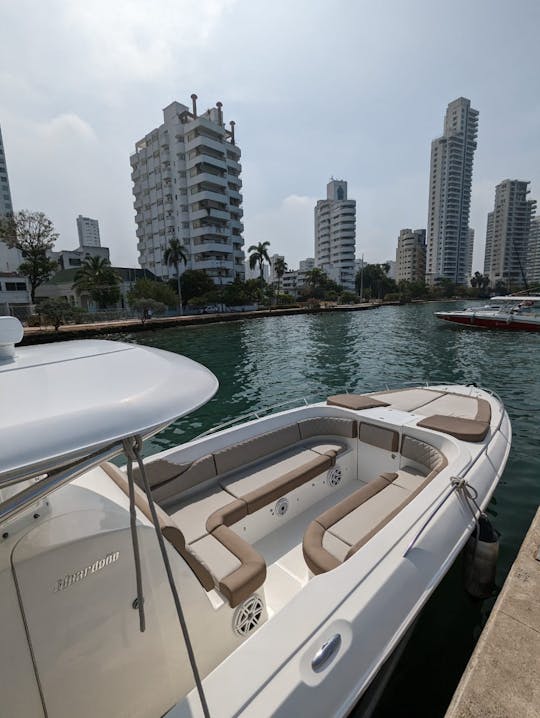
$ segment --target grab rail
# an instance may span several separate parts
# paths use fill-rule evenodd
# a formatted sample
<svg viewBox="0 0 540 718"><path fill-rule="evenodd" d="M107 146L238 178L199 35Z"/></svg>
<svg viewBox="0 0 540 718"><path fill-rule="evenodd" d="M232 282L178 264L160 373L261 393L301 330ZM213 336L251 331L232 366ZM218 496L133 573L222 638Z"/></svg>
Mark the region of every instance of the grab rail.
<svg viewBox="0 0 540 718"><path fill-rule="evenodd" d="M290 400L259 409L233 418L207 430L198 435L193 439L194 441L217 432L221 430L247 420L253 420L261 418L261 416L288 405L298 405L298 400L294 399ZM309 403L315 403L315 401L308 402L304 396L302 400L305 406L309 406Z"/></svg>

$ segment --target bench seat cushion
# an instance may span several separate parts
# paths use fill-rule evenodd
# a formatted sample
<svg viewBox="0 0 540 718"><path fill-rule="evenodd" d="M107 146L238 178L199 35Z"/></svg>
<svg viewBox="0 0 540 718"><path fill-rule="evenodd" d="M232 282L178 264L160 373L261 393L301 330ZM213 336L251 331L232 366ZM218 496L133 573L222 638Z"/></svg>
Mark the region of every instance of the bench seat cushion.
<svg viewBox="0 0 540 718"><path fill-rule="evenodd" d="M327 405L336 406L357 411L372 408L388 406L390 403L383 399L377 398L373 396L360 394L341 394L337 395L334 395L327 398Z"/></svg>
<svg viewBox="0 0 540 718"><path fill-rule="evenodd" d="M174 511L170 513L170 515L175 524L182 528L187 544L189 544L205 536L208 532L206 524L208 517L227 506L234 500L230 493L223 490L218 486L214 486L191 497L181 504L175 507Z"/></svg>
<svg viewBox="0 0 540 718"><path fill-rule="evenodd" d="M427 417L418 423L417 426L448 434L464 441L475 443L483 441L489 431L490 423L475 420L439 415L433 415Z"/></svg>
<svg viewBox="0 0 540 718"><path fill-rule="evenodd" d="M361 539L372 531L408 499L409 491L392 483L387 485L368 500L364 502L328 529L333 535L351 547L358 543Z"/></svg>

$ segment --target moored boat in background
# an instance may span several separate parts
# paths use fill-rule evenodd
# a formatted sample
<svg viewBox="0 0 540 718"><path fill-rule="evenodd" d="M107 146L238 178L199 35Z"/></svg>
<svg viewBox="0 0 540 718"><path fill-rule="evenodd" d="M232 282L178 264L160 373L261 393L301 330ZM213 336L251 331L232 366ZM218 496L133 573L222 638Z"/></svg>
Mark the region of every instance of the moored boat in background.
<svg viewBox="0 0 540 718"><path fill-rule="evenodd" d="M540 331L540 296L500 296L491 298L491 304L476 308L471 307L463 310L444 312L435 312L435 316L439 319L459 325L472 327L530 331Z"/></svg>

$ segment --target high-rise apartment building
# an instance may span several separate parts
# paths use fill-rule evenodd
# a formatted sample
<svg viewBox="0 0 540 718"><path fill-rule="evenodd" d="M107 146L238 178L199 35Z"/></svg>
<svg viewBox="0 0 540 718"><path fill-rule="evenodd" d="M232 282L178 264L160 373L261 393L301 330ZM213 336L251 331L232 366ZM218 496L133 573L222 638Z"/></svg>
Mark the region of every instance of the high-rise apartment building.
<svg viewBox="0 0 540 718"><path fill-rule="evenodd" d="M472 228L468 228L468 238L467 251L466 258L467 256L466 267L466 279L469 280L472 276L472 270L473 258L474 246L475 230Z"/></svg>
<svg viewBox="0 0 540 718"><path fill-rule="evenodd" d="M407 228L401 230L399 234L396 255L396 281L407 281L411 282L420 281L424 281L425 276L426 258L426 230L422 229L412 230Z"/></svg>
<svg viewBox="0 0 540 718"><path fill-rule="evenodd" d="M347 182L342 180L332 180L327 185L327 200L318 200L314 212L315 234L315 266L321 269L333 280L347 290L354 291L355 285L354 263L355 259L355 232L356 202L347 198Z"/></svg>
<svg viewBox="0 0 540 718"><path fill-rule="evenodd" d="M6 159L2 136L0 127L0 217L13 214L13 210ZM21 253L16 249L8 247L4 242L0 240L0 272L7 273L15 272L18 268L22 260Z"/></svg>
<svg viewBox="0 0 540 718"><path fill-rule="evenodd" d="M484 268L484 273L490 277L492 287L498 281L502 281L506 284L515 286L524 284L527 271L529 231L536 201L527 199L529 181L524 181L506 179L497 185L495 192L495 201L494 210L488 214Z"/></svg>
<svg viewBox="0 0 540 718"><path fill-rule="evenodd" d="M426 282L433 284L444 278L461 285L468 284L468 259L472 254L468 224L469 220L473 162L474 151L477 145L478 111L471 108L470 99L458 98L449 104L446 112L443 136L433 141L431 147L431 166L430 170L426 268Z"/></svg>
<svg viewBox="0 0 540 718"><path fill-rule="evenodd" d="M101 246L98 220L79 215L77 218L77 227L80 247L99 247Z"/></svg>
<svg viewBox="0 0 540 718"><path fill-rule="evenodd" d="M540 287L540 217L536 217L531 220L529 233L528 248L527 271L527 279L530 287Z"/></svg>
<svg viewBox="0 0 540 718"><path fill-rule="evenodd" d="M136 143L136 151L131 160L140 266L165 279L175 276L175 269L164 261L164 253L171 239L177 239L185 247L188 257L187 266L181 265L180 269L204 270L217 284L229 284L237 277L245 278L244 265L241 180L240 150L235 141L235 123L231 120L230 129L225 128L221 103L199 115L196 106L197 95L192 95L192 109L178 102L173 102L163 110L164 123Z"/></svg>

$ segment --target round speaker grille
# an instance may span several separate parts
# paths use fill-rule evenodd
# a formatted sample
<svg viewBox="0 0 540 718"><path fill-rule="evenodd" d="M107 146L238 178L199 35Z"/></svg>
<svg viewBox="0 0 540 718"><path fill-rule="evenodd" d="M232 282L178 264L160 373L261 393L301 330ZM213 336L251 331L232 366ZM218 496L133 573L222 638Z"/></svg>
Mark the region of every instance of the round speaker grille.
<svg viewBox="0 0 540 718"><path fill-rule="evenodd" d="M243 637L249 635L259 624L261 620L263 612L263 602L259 596L255 595L248 599L236 609L233 618L233 627L236 634Z"/></svg>
<svg viewBox="0 0 540 718"><path fill-rule="evenodd" d="M336 466L329 471L327 477L328 484L333 487L337 486L341 483L342 477L342 469L338 466Z"/></svg>
<svg viewBox="0 0 540 718"><path fill-rule="evenodd" d="M279 499L276 503L275 508L275 513L280 516L284 516L288 510L289 504L288 499L285 497Z"/></svg>

